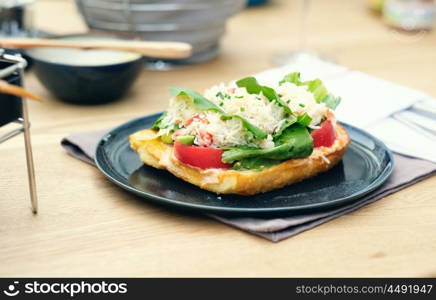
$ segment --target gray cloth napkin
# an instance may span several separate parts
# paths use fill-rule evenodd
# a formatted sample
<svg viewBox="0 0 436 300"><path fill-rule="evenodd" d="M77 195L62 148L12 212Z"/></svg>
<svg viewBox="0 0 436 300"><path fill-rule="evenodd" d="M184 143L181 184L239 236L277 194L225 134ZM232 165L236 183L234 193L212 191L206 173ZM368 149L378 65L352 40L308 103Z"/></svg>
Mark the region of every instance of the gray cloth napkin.
<svg viewBox="0 0 436 300"><path fill-rule="evenodd" d="M287 217L272 218L225 217L213 215L209 216L224 223L259 236L271 241L277 242L290 237L324 223L333 219L349 213L386 196L431 176L436 172L436 164L423 160L407 157L402 155L394 154L395 163L395 167L392 175L384 185L375 191L365 196L356 202L326 211L303 214L294 214ZM74 157L90 164L94 165L94 154L97 143L108 130L100 131L81 133L68 136L61 141L61 145Z"/></svg>

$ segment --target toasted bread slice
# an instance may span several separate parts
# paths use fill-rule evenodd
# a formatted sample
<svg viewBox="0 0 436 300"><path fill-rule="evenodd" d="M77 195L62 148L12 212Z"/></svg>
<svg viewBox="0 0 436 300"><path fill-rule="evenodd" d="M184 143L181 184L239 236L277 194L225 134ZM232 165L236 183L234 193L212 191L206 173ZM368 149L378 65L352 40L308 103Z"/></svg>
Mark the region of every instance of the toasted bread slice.
<svg viewBox="0 0 436 300"><path fill-rule="evenodd" d="M159 169L165 169L180 178L203 189L211 191L219 194L229 194L252 195L269 191L312 177L331 168L341 160L350 141L349 137L344 128L338 124L336 125L337 139L331 147L322 147L314 149L313 153L308 158L291 159L261 171L244 170L246 171L214 169L203 170L198 168L187 165L179 161L173 154L173 146L162 142L157 137L155 131L147 129L139 131L129 137L131 148L138 152L141 160L146 164Z"/></svg>

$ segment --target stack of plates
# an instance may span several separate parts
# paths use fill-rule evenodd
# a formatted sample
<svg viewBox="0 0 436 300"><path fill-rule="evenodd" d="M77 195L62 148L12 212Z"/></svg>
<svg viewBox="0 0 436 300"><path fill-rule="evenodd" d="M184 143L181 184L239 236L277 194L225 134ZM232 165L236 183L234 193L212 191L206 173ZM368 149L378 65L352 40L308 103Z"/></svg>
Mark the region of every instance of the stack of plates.
<svg viewBox="0 0 436 300"><path fill-rule="evenodd" d="M217 54L219 40L224 33L226 20L239 11L245 6L247 0L118 0L75 0L87 24L91 29L110 33L118 33L131 34L144 40L165 41L180 41L190 43L193 47L193 56L183 62L187 63L194 63L204 61L211 58Z"/></svg>

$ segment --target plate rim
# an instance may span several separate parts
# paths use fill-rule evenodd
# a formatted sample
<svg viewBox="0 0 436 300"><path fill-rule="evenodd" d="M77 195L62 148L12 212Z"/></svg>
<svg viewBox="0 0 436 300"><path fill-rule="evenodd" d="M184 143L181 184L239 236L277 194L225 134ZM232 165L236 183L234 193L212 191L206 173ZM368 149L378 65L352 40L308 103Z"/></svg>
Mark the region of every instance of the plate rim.
<svg viewBox="0 0 436 300"><path fill-rule="evenodd" d="M228 207L211 206L200 204L187 203L180 200L174 200L147 192L139 190L118 180L106 171L103 165L102 158L100 154L104 145L113 134L113 132L119 131L128 126L141 120L159 116L164 112L160 112L151 114L132 119L116 127L105 133L98 143L95 151L94 160L97 167L107 179L119 186L143 198L148 199L156 203L169 205L177 208L214 213L247 215L272 214L309 211L321 210L339 206L342 204L356 202L360 198L375 190L388 180L394 169L395 164L392 152L382 141L366 131L344 122L340 123L364 135L381 146L388 156L388 163L373 182L360 191L355 192L349 196L336 199L328 202L307 204L295 207L248 208ZM185 184L192 184L187 182Z"/></svg>

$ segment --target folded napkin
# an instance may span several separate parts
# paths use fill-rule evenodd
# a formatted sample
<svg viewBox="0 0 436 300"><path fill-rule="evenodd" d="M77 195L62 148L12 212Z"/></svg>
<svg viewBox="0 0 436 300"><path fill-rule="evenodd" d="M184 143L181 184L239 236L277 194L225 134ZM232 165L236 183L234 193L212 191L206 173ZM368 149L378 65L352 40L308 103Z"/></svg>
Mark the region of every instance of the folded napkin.
<svg viewBox="0 0 436 300"><path fill-rule="evenodd" d="M332 93L341 96L343 100L337 111L338 119L367 130L382 140L394 151L395 167L392 175L383 186L355 202L326 211L302 214L293 214L286 217L277 218L227 217L212 215L208 215L219 221L275 242L285 239L333 219L351 212L430 176L436 172L436 150L436 141L398 120L406 110L411 110L412 106L423 101L429 101L431 97L421 92L359 72L349 70L341 66L319 60L313 57L308 56L289 65L279 68L269 70L255 75L259 81L265 84L276 82L289 72L304 70L302 79L321 78ZM62 140L62 145L71 155L88 163L94 164L93 156L97 143L106 131L73 134Z"/></svg>
<svg viewBox="0 0 436 300"><path fill-rule="evenodd" d="M361 72L350 70L342 66L323 61L313 56L307 55L291 64L278 68L268 70L255 75L260 82L270 84L278 81L286 74L296 71L301 72L304 80L318 78L322 79L328 90L336 95L341 96L342 101L337 109L336 114L339 120L364 129L383 141L391 150L408 156L420 158L436 162L436 135L431 136L423 131L418 130L402 119L398 118L398 114L405 113L416 113L415 106L421 103L436 107L436 100L431 96L420 91L375 77ZM420 123L427 124L436 119L435 113L428 115L421 111ZM436 111L435 107L431 110Z"/></svg>
<svg viewBox="0 0 436 300"><path fill-rule="evenodd" d="M287 217L273 218L255 218L225 217L213 215L209 216L224 223L262 237L274 242L280 241L317 226L330 220L351 212L399 190L413 184L430 176L436 172L436 164L426 161L418 159L410 158L400 155L394 155L395 163L394 173L382 187L357 201L353 203L337 208L326 211L302 214L293 214ZM94 155L97 144L101 138L108 130L105 130L71 135L63 139L61 144L72 156L90 164L94 164Z"/></svg>

